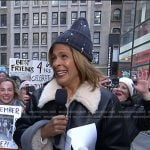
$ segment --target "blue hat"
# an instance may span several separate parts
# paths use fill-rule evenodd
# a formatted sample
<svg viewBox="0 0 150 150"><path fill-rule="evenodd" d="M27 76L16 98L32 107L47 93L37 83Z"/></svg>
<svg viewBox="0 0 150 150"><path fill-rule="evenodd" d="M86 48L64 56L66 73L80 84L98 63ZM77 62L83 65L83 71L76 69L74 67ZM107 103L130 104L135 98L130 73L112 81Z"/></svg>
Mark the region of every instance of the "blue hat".
<svg viewBox="0 0 150 150"><path fill-rule="evenodd" d="M92 60L93 55L92 57L93 44L92 44L90 31L88 23L86 19L81 17L82 18L79 18L74 22L70 28L71 29L69 29L56 38L56 39L52 45L50 49L50 51L51 51L54 44L58 43L62 43L70 45L72 47L77 50L82 54L91 62Z"/></svg>

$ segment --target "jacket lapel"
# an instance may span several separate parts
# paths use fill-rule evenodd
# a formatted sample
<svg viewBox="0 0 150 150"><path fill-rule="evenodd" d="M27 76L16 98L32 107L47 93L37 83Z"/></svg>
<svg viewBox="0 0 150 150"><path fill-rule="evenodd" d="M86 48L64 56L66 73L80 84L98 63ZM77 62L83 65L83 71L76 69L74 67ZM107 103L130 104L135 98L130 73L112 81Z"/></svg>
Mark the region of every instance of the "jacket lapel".
<svg viewBox="0 0 150 150"><path fill-rule="evenodd" d="M96 88L93 92L91 87L88 82L86 82L82 84L78 89L74 95L71 100L75 100L81 103L93 114L97 109L100 101L101 95L100 88ZM38 107L41 108L48 102L54 100L55 98L55 96L56 90L62 88L60 85L59 86L54 78L53 80L46 85L43 90L40 98L39 101Z"/></svg>

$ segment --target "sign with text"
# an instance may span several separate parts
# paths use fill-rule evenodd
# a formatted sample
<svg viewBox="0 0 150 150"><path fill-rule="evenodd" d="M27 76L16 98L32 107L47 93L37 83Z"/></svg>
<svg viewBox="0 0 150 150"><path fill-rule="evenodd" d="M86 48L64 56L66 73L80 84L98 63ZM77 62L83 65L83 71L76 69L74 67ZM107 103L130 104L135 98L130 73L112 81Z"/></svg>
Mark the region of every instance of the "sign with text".
<svg viewBox="0 0 150 150"><path fill-rule="evenodd" d="M21 117L22 109L22 107L20 106L3 105L0 105L0 148L19 149L18 148L18 147L14 141L13 140L13 134L15 130L15 123L17 119Z"/></svg>
<svg viewBox="0 0 150 150"><path fill-rule="evenodd" d="M34 84L36 88L41 87L43 84L44 83L52 79L53 75L53 70L51 66L49 65L48 61L32 60L31 61L27 59L10 58L9 69L9 75L11 76L16 75L14 76L19 76L21 80L31 80L33 84Z"/></svg>
<svg viewBox="0 0 150 150"><path fill-rule="evenodd" d="M33 84L42 84L52 79L54 72L53 74L53 70L47 61L45 61L33 60L32 62L32 66L34 69L34 70L31 74L31 79Z"/></svg>
<svg viewBox="0 0 150 150"><path fill-rule="evenodd" d="M34 70L35 69L31 66L31 62L27 59L26 59L10 58L9 65L9 75L12 76L19 76L21 80L29 80L29 78L31 75L31 74Z"/></svg>

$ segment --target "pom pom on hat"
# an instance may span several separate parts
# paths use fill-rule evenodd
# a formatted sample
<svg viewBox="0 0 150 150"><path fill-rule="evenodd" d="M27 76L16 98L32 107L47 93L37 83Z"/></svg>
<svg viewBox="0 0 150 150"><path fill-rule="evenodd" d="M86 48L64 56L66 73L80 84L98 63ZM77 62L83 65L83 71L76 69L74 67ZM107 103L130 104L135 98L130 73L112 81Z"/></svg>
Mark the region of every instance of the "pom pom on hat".
<svg viewBox="0 0 150 150"><path fill-rule="evenodd" d="M82 54L91 62L93 57L92 56L93 44L92 44L90 31L88 23L86 19L81 17L82 18L78 18L72 25L69 30L66 31L56 38L56 39L52 45L49 52L52 50L54 44L59 43L67 44L69 45L80 52Z"/></svg>
<svg viewBox="0 0 150 150"><path fill-rule="evenodd" d="M125 84L127 86L129 90L130 96L134 95L133 94L134 86L133 88L134 83L133 83L132 79L125 77L123 77L119 79L119 82L121 82Z"/></svg>

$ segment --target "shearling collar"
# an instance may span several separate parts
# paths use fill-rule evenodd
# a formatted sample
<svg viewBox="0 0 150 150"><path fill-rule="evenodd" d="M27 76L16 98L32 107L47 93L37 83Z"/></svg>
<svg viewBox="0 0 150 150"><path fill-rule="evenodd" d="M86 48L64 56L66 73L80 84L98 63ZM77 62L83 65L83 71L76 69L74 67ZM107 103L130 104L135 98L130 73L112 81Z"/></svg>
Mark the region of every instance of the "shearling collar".
<svg viewBox="0 0 150 150"><path fill-rule="evenodd" d="M72 98L72 100L75 100L81 103L93 114L97 110L100 100L101 95L100 88L97 88L93 91L91 91L92 87L89 85L90 84L86 82L84 83L78 88L76 92ZM56 90L62 88L60 85L59 86L54 78L52 81L47 84L44 88L40 98L39 101L38 107L41 108L48 102L55 99L55 96Z"/></svg>

